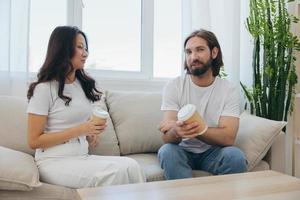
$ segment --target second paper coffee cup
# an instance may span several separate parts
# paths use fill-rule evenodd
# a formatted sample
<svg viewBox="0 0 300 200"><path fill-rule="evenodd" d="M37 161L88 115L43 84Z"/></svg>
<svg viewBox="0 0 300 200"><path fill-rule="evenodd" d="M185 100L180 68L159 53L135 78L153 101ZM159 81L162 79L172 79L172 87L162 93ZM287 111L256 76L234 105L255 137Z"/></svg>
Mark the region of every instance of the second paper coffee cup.
<svg viewBox="0 0 300 200"><path fill-rule="evenodd" d="M203 134L207 129L207 127L204 121L197 111L196 108L196 106L192 104L188 104L184 106L183 106L179 111L177 115L178 120L183 121L187 124L193 123L194 122L198 122L200 125L199 131L199 135Z"/></svg>

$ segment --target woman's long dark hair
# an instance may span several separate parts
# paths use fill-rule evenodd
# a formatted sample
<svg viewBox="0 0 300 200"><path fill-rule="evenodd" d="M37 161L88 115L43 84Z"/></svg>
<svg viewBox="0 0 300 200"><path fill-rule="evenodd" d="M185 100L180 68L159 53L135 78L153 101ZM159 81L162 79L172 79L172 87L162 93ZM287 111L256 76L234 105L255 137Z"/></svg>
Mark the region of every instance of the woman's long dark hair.
<svg viewBox="0 0 300 200"><path fill-rule="evenodd" d="M75 54L76 36L80 33L85 39L86 43L86 47L88 50L88 44L86 35L80 30L76 27L66 26L60 26L55 28L50 37L47 51L46 58L42 66L37 75L38 80L30 84L27 94L28 101L33 96L34 90L36 86L40 83L47 82L55 80L58 81L58 96L65 101L65 105L68 106L71 100L71 97L65 96L63 92L67 76L71 74L74 69L71 60ZM94 79L87 75L83 69L78 69L75 73L76 77L79 81L87 98L93 102L100 100L102 93L96 89L95 83Z"/></svg>

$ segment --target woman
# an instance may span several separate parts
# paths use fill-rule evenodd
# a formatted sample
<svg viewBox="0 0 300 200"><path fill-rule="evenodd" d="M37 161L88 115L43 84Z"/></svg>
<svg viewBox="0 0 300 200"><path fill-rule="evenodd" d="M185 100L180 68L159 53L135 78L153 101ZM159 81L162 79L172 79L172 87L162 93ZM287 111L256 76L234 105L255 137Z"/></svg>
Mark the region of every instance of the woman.
<svg viewBox="0 0 300 200"><path fill-rule="evenodd" d="M88 146L96 144L96 135L102 132L106 126L105 124L94 124L93 121L89 120L92 112L92 103L99 100L101 96L101 92L96 89L94 80L86 74L83 68L88 55L88 47L86 35L76 27L63 26L55 28L52 33L49 40L47 53L45 61L37 76L38 80L30 85L27 96L29 100L28 111L28 142L31 148L36 149L35 157L42 181L53 184L76 188L93 187L105 185L125 184L129 183L144 182L145 178L137 162L132 159L123 157L103 156L88 155Z"/></svg>

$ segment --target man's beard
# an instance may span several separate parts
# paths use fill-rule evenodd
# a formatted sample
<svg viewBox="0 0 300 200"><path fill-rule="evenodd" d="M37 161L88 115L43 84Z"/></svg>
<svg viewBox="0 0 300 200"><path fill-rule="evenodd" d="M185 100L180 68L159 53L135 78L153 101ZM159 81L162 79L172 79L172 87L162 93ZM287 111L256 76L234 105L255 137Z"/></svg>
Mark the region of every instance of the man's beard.
<svg viewBox="0 0 300 200"><path fill-rule="evenodd" d="M194 62L190 65L193 65L198 64L196 65L202 64L202 67L200 68L192 69L192 67L189 67L189 70L190 74L194 75L195 76L200 76L204 74L208 71L209 67L210 69L212 65L211 66L212 62L212 60L211 58L208 62L204 63L198 60L192 61Z"/></svg>

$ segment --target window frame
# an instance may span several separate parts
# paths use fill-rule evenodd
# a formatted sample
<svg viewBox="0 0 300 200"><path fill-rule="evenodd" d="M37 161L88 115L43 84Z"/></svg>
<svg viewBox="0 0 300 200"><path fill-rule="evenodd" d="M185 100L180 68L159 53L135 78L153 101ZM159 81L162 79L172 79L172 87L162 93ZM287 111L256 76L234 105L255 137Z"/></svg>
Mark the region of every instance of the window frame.
<svg viewBox="0 0 300 200"><path fill-rule="evenodd" d="M87 69L87 71L98 77L112 78L135 79L153 79L153 50L154 18L154 0L141 0L141 39L140 70L142 70L137 72L129 71L112 70L94 69ZM82 11L84 4L82 0L68 0L67 20L67 24L72 26L76 26L82 29Z"/></svg>

